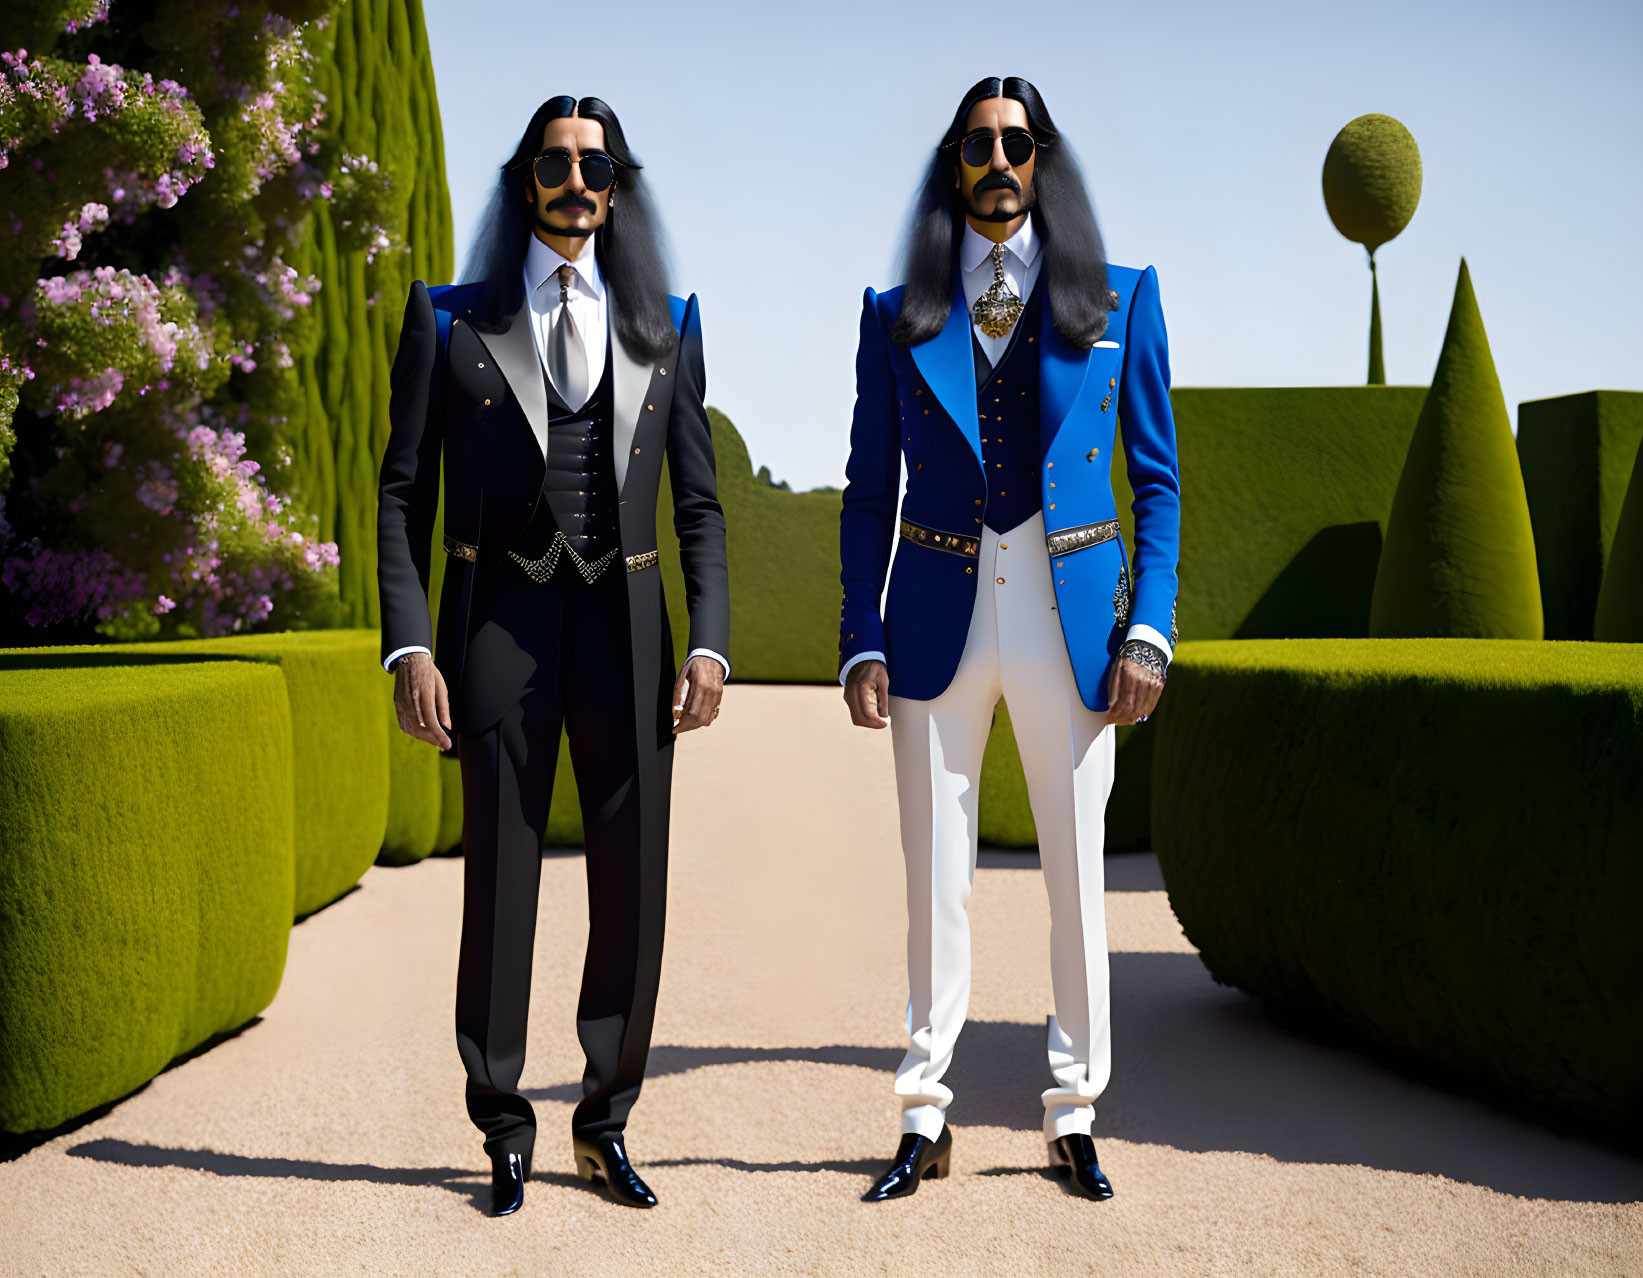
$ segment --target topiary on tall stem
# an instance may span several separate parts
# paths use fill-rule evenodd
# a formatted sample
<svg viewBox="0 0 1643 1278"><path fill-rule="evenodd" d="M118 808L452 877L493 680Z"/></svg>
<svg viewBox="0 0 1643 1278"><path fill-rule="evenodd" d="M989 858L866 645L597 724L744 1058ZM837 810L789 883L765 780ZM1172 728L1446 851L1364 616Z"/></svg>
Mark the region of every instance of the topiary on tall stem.
<svg viewBox="0 0 1643 1278"><path fill-rule="evenodd" d="M1341 129L1329 147L1323 166L1322 185L1327 211L1340 234L1366 248L1372 280L1372 293L1368 385L1385 385L1385 378L1375 250L1397 236L1410 221L1418 205L1423 178L1419 149L1407 128L1395 118L1382 114L1365 114L1354 119Z"/></svg>
<svg viewBox="0 0 1643 1278"><path fill-rule="evenodd" d="M1466 264L1463 258L1443 346L1393 500L1372 597L1369 634L1376 637L1543 638L1543 616L1531 522L1509 418Z"/></svg>

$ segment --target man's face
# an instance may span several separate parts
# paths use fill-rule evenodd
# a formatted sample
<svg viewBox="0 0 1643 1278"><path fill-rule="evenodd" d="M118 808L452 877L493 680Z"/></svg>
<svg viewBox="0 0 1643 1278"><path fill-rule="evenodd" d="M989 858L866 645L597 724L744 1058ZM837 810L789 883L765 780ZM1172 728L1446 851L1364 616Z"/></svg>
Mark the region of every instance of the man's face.
<svg viewBox="0 0 1643 1278"><path fill-rule="evenodd" d="M575 237L588 237L606 221L613 184L602 191L590 191L584 183L579 163L572 163L564 182L556 187L544 189L537 180L533 164L528 196L533 204L538 225L546 234ZM567 149L573 159L578 159L584 151L604 151L604 134L602 125L593 119L564 117L549 121L545 127L538 153L555 147Z"/></svg>
<svg viewBox="0 0 1643 1278"><path fill-rule="evenodd" d="M1032 182L1037 149L1019 166L1012 166L1005 155L1001 139L1006 131L1030 131L1026 108L1015 99L1001 97L979 101L966 116L964 138L976 132L989 132L994 139L990 157L984 166L973 166L962 157L965 148L961 140L956 176L965 210L980 221L1003 222L1022 215L1033 205L1035 198Z"/></svg>

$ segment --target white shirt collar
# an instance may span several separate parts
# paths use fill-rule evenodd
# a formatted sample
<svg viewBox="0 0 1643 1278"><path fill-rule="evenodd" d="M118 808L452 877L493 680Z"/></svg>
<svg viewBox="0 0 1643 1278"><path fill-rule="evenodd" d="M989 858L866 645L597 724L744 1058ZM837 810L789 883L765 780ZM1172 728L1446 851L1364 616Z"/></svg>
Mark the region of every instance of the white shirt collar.
<svg viewBox="0 0 1643 1278"><path fill-rule="evenodd" d="M1041 242L1034 230L1032 216L1030 212L1018 230L1002 243L1007 251L1011 252L1024 267L1030 266L1040 252ZM965 273L975 270L990 254L994 242L976 231L965 218L963 235L960 246L960 265Z"/></svg>
<svg viewBox="0 0 1643 1278"><path fill-rule="evenodd" d="M560 267L569 264L575 272L583 288L595 298L603 299L604 283L597 261L596 233L575 261L569 261L534 234L530 236L523 270L528 294L553 277Z"/></svg>

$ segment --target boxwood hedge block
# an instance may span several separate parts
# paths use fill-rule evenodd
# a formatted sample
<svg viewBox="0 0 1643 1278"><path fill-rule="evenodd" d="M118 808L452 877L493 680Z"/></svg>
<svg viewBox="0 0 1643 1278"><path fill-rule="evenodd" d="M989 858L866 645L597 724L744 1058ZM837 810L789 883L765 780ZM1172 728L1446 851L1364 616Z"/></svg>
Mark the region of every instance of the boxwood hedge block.
<svg viewBox="0 0 1643 1278"><path fill-rule="evenodd" d="M1594 637L1600 641L1643 643L1643 447L1640 447L1623 507L1617 525L1597 602L1594 619Z"/></svg>
<svg viewBox="0 0 1643 1278"><path fill-rule="evenodd" d="M441 796L440 819L435 847L436 852L445 853L460 850L462 835L462 799L460 765L459 761L440 757L438 767Z"/></svg>
<svg viewBox="0 0 1643 1278"><path fill-rule="evenodd" d="M0 653L0 980L0 1127L15 1133L49 1128L141 1086L179 1054L252 1018L272 1001L283 972L293 899L293 736L287 693L280 671L252 662L199 662L31 651Z"/></svg>
<svg viewBox="0 0 1643 1278"><path fill-rule="evenodd" d="M725 514L731 602L731 663L737 681L833 683L837 677L840 591L838 545L842 493L828 488L799 494L776 488L756 476L744 441L726 416L710 408L719 498ZM672 489L665 474L659 500L658 525L662 573L671 629L678 661L686 655L689 627L677 543L672 533Z"/></svg>
<svg viewBox="0 0 1643 1278"><path fill-rule="evenodd" d="M439 752L432 746L401 731L393 701L393 677L384 675L379 679L386 708L388 751L388 804L385 833L377 860L378 864L401 865L414 864L436 851L441 825L443 799Z"/></svg>
<svg viewBox="0 0 1643 1278"><path fill-rule="evenodd" d="M1517 451L1533 526L1547 639L1592 639L1596 602L1635 460L1643 443L1643 392L1598 391L1522 403L1518 411Z"/></svg>
<svg viewBox="0 0 1643 1278"><path fill-rule="evenodd" d="M137 653L205 659L239 659L278 664L285 676L294 741L295 813L295 915L300 917L334 900L358 881L382 848L386 832L389 794L388 739L382 702L388 680L380 664L378 632L358 629L242 635L209 639L57 650ZM251 731L257 724L248 718L242 726Z"/></svg>
<svg viewBox="0 0 1643 1278"><path fill-rule="evenodd" d="M1643 1129L1643 934L1635 917L1643 892L1643 792L1635 772L1643 751L1643 671L1631 646L1502 640L1364 640L1184 644L1170 681L1171 711L1157 734L1152 812L1154 840L1173 908L1214 976L1302 1016L1334 1022L1394 1051L1421 1057L1509 1099L1597 1121L1635 1141Z"/></svg>

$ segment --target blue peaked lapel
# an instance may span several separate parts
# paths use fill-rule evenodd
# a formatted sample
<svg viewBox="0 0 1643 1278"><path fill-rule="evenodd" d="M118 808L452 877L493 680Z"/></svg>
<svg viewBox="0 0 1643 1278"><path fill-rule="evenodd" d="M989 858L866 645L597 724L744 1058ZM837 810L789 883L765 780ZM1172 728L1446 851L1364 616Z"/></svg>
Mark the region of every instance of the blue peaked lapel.
<svg viewBox="0 0 1643 1278"><path fill-rule="evenodd" d="M920 373L947 413L968 441L979 465L981 455L970 318L959 276L954 272L954 294L948 318L940 333L925 342L912 346L910 352Z"/></svg>
<svg viewBox="0 0 1643 1278"><path fill-rule="evenodd" d="M920 374L971 446L979 465L981 456L970 314L964 296L961 280L955 270L953 299L947 321L938 335L911 348L911 354ZM1088 372L1091 352L1077 350L1056 330L1048 302L1040 307L1040 430L1041 457L1047 454L1060 428L1078 398ZM1034 287L1048 287L1042 277Z"/></svg>
<svg viewBox="0 0 1643 1278"><path fill-rule="evenodd" d="M1047 456L1059 430L1077 401L1089 369L1092 351L1074 348L1054 326L1051 307L1046 296L1040 307L1040 346L1039 427L1041 460ZM1048 287L1041 273L1034 287Z"/></svg>

